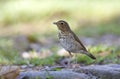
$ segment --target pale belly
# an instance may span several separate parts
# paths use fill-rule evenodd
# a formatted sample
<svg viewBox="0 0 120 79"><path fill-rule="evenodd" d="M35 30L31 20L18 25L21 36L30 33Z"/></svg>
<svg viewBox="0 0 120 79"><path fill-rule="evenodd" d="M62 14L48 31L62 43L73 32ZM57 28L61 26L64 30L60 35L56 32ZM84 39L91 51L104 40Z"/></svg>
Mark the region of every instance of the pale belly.
<svg viewBox="0 0 120 79"><path fill-rule="evenodd" d="M80 52L81 46L79 43L80 42L75 41L74 37L70 35L71 36L62 36L62 38L60 38L60 43L64 49L70 52L76 53Z"/></svg>

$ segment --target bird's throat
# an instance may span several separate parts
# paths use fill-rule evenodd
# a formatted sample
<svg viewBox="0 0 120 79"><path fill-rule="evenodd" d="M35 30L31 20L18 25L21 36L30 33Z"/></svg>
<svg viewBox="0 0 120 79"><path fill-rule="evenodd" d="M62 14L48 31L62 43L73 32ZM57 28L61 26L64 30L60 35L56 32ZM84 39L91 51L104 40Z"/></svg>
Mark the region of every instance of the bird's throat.
<svg viewBox="0 0 120 79"><path fill-rule="evenodd" d="M59 30L60 33L63 34L69 34L71 32L69 31L65 31L61 30L63 31Z"/></svg>

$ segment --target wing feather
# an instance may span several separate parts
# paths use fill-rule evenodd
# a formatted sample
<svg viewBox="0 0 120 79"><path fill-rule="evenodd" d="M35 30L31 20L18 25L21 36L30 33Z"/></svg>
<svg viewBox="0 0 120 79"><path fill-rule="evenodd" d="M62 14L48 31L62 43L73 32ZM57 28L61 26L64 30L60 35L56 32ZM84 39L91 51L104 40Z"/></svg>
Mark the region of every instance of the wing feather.
<svg viewBox="0 0 120 79"><path fill-rule="evenodd" d="M76 41L79 42L79 43L82 47L84 51L88 51L87 50L80 40L75 34L75 33L71 31L71 32L73 35Z"/></svg>

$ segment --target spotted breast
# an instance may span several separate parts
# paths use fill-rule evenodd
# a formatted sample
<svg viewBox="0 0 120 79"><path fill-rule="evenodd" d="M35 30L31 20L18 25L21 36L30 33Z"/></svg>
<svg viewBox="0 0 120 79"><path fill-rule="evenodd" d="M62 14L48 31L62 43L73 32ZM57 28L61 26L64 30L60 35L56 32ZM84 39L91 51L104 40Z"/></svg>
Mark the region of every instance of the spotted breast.
<svg viewBox="0 0 120 79"><path fill-rule="evenodd" d="M76 41L75 42L74 36L70 33L66 34L68 33L62 33L60 32L58 36L60 41L61 46L64 48L65 48L65 50L75 53L77 53L81 51L79 50L83 47Z"/></svg>

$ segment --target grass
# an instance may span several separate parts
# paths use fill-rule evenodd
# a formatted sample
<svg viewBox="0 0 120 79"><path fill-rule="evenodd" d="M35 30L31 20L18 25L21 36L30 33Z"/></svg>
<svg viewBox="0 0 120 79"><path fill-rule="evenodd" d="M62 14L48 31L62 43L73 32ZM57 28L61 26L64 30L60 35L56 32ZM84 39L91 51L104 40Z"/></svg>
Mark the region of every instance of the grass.
<svg viewBox="0 0 120 79"><path fill-rule="evenodd" d="M54 65L55 61L54 63L55 57L54 56L50 56L50 57L42 59L40 58L38 58L34 57L36 58L24 59L22 58L18 60L18 57L17 60L15 60L13 64L22 65L27 64L27 65L31 64L35 66L39 66L48 65Z"/></svg>
<svg viewBox="0 0 120 79"><path fill-rule="evenodd" d="M1 43L0 44L0 64L14 64L21 65L28 64L32 64L36 66L41 65L54 65L56 61L59 62L59 59L63 57L61 57L56 54L52 54L54 55L49 56L46 58L42 58L36 57L25 59L20 56L19 53L17 53L12 47L11 49L12 45L10 40L2 39ZM114 48L116 47L107 47L103 45L99 45L97 46L89 46L88 49L91 53L92 52L93 55L96 56L97 60L94 61L87 56L86 55L82 55L78 54L76 58L78 63L81 63L86 65L93 64L93 63L96 64L103 64L116 63L120 63L119 56L120 58L120 48L118 47ZM55 49L57 52L57 47L56 49L51 48L50 50L53 50L55 53Z"/></svg>
<svg viewBox="0 0 120 79"><path fill-rule="evenodd" d="M56 62L54 61L59 58L57 55L53 55L46 58L41 58L35 57L26 59L21 57L20 54L21 53L19 53L13 48L12 41L11 39L3 39L3 37L0 41L0 64L14 64L19 65L28 64L32 64L36 66L37 65L52 65Z"/></svg>
<svg viewBox="0 0 120 79"><path fill-rule="evenodd" d="M1 39L0 42L0 63L3 64L9 64L13 63L14 58L17 56L18 57L17 53L12 49L12 42L10 40L6 39Z"/></svg>
<svg viewBox="0 0 120 79"><path fill-rule="evenodd" d="M118 63L120 63L119 56L120 55L119 52L120 52L119 49L111 47L108 47L101 45L100 46L90 47L89 46L90 52L92 52L93 55L96 56L97 59L95 61L86 56L82 55L83 56L79 55L77 56L77 60L78 62L83 64L83 63L87 65L90 64L94 63L95 64L106 64L115 63L113 64Z"/></svg>

